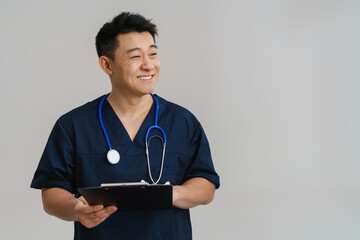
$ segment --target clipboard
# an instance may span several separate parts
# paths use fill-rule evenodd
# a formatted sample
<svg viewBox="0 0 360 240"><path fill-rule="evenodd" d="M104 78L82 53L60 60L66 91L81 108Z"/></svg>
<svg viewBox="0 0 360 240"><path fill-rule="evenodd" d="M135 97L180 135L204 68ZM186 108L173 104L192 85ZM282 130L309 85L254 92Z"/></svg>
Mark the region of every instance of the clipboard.
<svg viewBox="0 0 360 240"><path fill-rule="evenodd" d="M136 182L134 183L117 183L103 184L99 187L81 188L76 189L83 196L90 205L117 206L118 210L124 211L129 210L164 210L173 208L172 201L172 185L168 184L151 184L140 182Z"/></svg>

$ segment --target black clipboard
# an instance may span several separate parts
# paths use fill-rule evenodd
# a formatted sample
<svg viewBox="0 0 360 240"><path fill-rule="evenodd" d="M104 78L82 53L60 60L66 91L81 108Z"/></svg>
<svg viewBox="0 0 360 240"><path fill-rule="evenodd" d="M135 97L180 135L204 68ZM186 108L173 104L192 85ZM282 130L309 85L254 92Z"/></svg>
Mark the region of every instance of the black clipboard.
<svg viewBox="0 0 360 240"><path fill-rule="evenodd" d="M168 184L163 185L161 184L135 183L113 183L111 184L102 184L101 187L78 188L78 192L83 196L90 205L117 206L118 210L164 210L173 208L172 201L172 185Z"/></svg>

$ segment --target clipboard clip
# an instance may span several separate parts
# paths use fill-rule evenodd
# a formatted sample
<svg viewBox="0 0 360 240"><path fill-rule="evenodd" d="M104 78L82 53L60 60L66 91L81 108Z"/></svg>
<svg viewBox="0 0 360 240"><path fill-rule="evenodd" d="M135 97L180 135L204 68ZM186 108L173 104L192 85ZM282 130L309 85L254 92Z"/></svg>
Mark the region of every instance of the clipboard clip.
<svg viewBox="0 0 360 240"><path fill-rule="evenodd" d="M168 181L163 184L164 185L170 185L172 184ZM144 180L139 181L142 183L145 183L150 184ZM152 185L156 185L158 184L154 184Z"/></svg>
<svg viewBox="0 0 360 240"><path fill-rule="evenodd" d="M142 186L155 185L159 185L157 184L150 184L147 182L143 180L139 181L141 182L132 182L116 183L104 183L99 187L104 188L114 187L125 186ZM168 181L163 184L164 185L171 185L169 181Z"/></svg>

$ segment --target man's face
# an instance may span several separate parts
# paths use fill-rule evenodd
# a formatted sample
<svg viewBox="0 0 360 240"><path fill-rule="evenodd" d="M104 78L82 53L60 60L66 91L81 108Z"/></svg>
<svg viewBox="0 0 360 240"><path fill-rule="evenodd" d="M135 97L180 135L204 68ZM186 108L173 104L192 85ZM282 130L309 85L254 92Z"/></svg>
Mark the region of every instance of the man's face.
<svg viewBox="0 0 360 240"><path fill-rule="evenodd" d="M134 32L133 33L123 34L119 34L117 38L120 46L115 50L114 59L111 63L112 73L110 76L112 83L113 89L127 94L140 96L151 93L155 90L155 86L159 76L160 70L160 63L158 58L157 49L152 36L149 32L144 32L140 33Z"/></svg>

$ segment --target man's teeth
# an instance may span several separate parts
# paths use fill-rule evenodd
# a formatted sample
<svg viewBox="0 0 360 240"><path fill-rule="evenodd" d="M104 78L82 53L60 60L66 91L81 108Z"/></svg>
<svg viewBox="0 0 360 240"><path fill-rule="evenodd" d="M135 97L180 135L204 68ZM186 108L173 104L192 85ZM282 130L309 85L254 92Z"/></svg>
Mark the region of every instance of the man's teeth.
<svg viewBox="0 0 360 240"><path fill-rule="evenodd" d="M138 76L137 78L141 80L148 80L152 78L152 76Z"/></svg>

